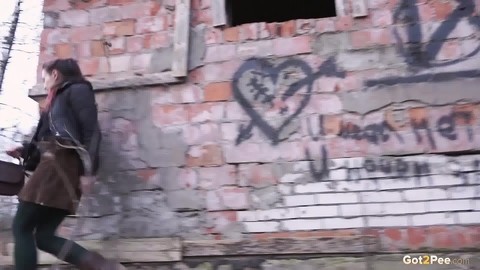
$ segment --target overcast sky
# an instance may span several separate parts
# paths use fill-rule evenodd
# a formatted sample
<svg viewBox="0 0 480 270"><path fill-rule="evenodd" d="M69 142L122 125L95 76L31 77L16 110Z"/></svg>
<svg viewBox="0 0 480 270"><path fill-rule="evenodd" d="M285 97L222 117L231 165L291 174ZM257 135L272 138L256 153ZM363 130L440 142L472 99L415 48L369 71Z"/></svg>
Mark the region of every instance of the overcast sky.
<svg viewBox="0 0 480 270"><path fill-rule="evenodd" d="M20 16L10 60L6 70L1 93L0 94L0 159L4 160L7 159L3 152L12 145L14 139L18 142L18 138L13 138L13 130L8 127L18 126L20 133L30 133L30 130L36 125L38 117L38 110L37 103L28 97L28 91L32 86L36 84L36 71L38 63L39 43L39 38L43 27L42 12L43 0L23 0L21 6L22 11ZM17 0L0 0L1 4L0 13L0 41L9 33L10 23Z"/></svg>
<svg viewBox="0 0 480 270"><path fill-rule="evenodd" d="M36 82L36 70L38 62L39 42L39 37L41 33L43 25L42 16L42 10L43 0L23 0L21 5L22 9L15 37L15 42L11 56L10 62L7 67L3 88L4 94L19 96L28 96L28 89L32 87ZM10 28L9 22L12 16L17 0L1 0L0 19L0 37L5 36Z"/></svg>

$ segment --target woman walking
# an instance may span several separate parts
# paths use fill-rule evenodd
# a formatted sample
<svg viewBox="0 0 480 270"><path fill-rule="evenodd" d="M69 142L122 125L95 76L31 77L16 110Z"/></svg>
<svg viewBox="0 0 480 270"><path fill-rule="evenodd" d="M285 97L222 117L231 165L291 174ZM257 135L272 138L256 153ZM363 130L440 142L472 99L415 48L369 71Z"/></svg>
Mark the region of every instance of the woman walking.
<svg viewBox="0 0 480 270"><path fill-rule="evenodd" d="M97 253L89 251L77 244L68 241L56 235L57 229L67 215L75 214L83 191L91 185L90 177L85 177L85 171L91 169L85 167L75 147L81 146L94 165L98 164L98 152L100 141L97 126L98 113L92 86L83 76L76 60L72 59L57 59L43 65L42 76L45 88L48 92L45 102L41 108L41 116L34 137L30 143L7 152L11 157L23 157L26 169L34 172L18 195L19 203L17 211L13 221L13 233L15 242L14 259L16 270L37 270L37 248L58 257L62 256L65 261L78 267L83 270L110 270L125 269L121 265L106 259ZM70 245L63 257L61 253L66 245ZM93 166L92 171L96 172L98 166Z"/></svg>

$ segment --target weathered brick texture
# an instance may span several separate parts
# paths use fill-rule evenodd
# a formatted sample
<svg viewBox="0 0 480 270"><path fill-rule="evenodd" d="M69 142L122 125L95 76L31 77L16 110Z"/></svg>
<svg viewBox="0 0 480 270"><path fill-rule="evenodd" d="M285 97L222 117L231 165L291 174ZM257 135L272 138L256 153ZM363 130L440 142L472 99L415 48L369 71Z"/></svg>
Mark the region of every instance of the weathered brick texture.
<svg viewBox="0 0 480 270"><path fill-rule="evenodd" d="M368 17L353 18L350 8L351 0L345 0L346 16L272 23L254 23L231 27L212 27L212 1L192 0L189 71L185 82L173 85L132 86L117 90L97 92L101 122L105 134L104 163L92 211L99 218L92 218L81 234L89 239L117 233L122 237L182 236L188 239L205 239L275 237L276 233L305 233L338 229L364 229L383 230L390 246L412 246L417 240L417 230L430 230L431 226L455 225L457 229L480 223L480 145L479 44L478 40L480 1L368 1ZM56 23L42 32L40 62L58 57L78 57L86 76L107 80L134 74L140 76L169 70L172 57L175 1L81 1L51 0L45 2L45 14ZM431 240L434 245L445 245L449 240ZM478 244L478 229L472 239Z"/></svg>
<svg viewBox="0 0 480 270"><path fill-rule="evenodd" d="M310 270L319 269L330 269L334 270L341 269L357 270L378 269L383 269L402 270L407 268L414 269L420 269L425 268L425 265L407 265L403 263L404 255L397 254L393 255L381 255L369 257L353 257L349 256L333 257L296 258L296 257L267 259L257 258L216 259L204 260L193 260L180 263L158 264L136 264L128 265L126 269L145 270L175 270L179 269L192 270L232 270L236 269L243 270L278 270L276 269L289 270L306 269ZM449 258L452 264L440 264L433 266L439 270L448 270L477 269L474 264L479 264L478 253L449 253L436 255L439 258ZM417 259L425 255L421 253L414 253L405 258L409 259L413 257ZM42 270L48 270L48 268L39 268ZM60 269L73 269L68 267Z"/></svg>

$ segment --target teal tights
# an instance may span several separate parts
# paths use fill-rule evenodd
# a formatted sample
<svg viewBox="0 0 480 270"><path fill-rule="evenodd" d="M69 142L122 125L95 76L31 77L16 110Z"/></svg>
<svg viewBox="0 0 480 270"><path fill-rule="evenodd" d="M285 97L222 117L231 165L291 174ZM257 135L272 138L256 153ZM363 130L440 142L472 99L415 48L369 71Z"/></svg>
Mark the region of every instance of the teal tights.
<svg viewBox="0 0 480 270"><path fill-rule="evenodd" d="M36 248L53 255L57 257L63 246L67 241L66 239L56 236L56 230L68 213L66 210L58 209L44 206L37 204L20 201L16 214L13 221L13 234L15 242L14 254L15 270L33 270L37 269L37 252ZM74 265L78 265L85 254L88 251L74 242L70 249L65 257L65 261Z"/></svg>

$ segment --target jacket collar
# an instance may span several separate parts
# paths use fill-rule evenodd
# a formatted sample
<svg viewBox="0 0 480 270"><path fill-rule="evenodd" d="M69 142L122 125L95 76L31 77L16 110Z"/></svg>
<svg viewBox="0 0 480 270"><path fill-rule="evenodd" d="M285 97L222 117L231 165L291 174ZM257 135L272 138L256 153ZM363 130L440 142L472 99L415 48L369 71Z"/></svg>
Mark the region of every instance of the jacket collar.
<svg viewBox="0 0 480 270"><path fill-rule="evenodd" d="M77 84L85 84L89 86L91 88L93 88L91 83L88 81L84 79L81 79L77 80L68 80L63 83L58 90L57 93L59 93L63 91L72 85Z"/></svg>

